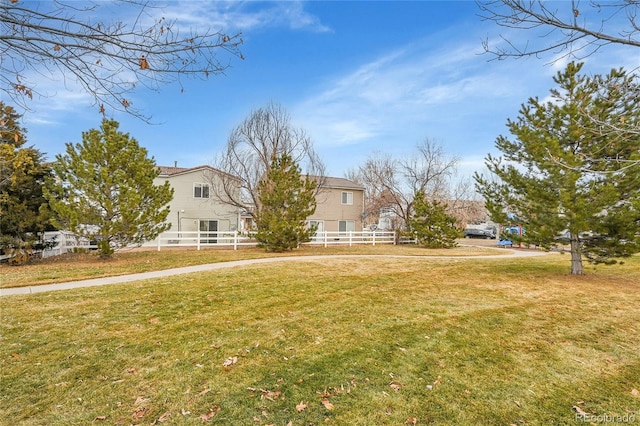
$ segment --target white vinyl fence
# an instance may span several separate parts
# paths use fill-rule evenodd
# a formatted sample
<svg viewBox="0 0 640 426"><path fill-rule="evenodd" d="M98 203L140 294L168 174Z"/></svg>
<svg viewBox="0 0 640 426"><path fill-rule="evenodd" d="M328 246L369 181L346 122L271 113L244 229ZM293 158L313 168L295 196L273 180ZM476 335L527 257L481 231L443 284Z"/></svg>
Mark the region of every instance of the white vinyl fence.
<svg viewBox="0 0 640 426"><path fill-rule="evenodd" d="M254 246L258 244L256 240L249 235L244 235L236 231L205 231L177 232L171 231L160 234L154 242L143 244L147 247L155 246L159 252L163 247L196 247L198 251L203 247L232 247L236 250L241 246ZM352 246L358 244L395 244L396 240L394 231L330 232L326 231L317 233L309 242L302 245L322 245L326 248L330 245L345 245Z"/></svg>
<svg viewBox="0 0 640 426"><path fill-rule="evenodd" d="M48 231L44 233L44 238L45 242L55 242L54 246L48 249L42 250L42 257L45 258L64 254L79 250L95 249L97 246L91 244L90 240L84 237L78 236L71 232L65 231Z"/></svg>
<svg viewBox="0 0 640 426"><path fill-rule="evenodd" d="M396 240L394 231L365 231L357 232L353 231L343 232L331 232L325 231L323 232L318 232L309 243L303 243L306 245L316 245L321 244L326 247L330 245L346 245L351 246L357 244L370 244L374 246L377 244L395 244Z"/></svg>

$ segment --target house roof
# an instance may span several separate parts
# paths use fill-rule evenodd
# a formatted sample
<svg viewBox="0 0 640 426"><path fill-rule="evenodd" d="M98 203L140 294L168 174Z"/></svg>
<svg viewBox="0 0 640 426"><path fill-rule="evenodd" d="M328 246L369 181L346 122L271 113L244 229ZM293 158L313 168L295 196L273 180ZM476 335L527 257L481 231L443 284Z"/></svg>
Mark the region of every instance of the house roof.
<svg viewBox="0 0 640 426"><path fill-rule="evenodd" d="M197 171L209 171L214 173L223 174L227 175L228 174L213 167L206 165L200 165L194 167L186 168L182 167L166 166L157 166L160 171L159 177L170 177L189 173Z"/></svg>
<svg viewBox="0 0 640 426"><path fill-rule="evenodd" d="M226 173L207 165L201 165L189 168L170 166L157 166L160 171L159 177L167 177L179 175L201 170L205 170L217 173L226 174ZM345 178L331 177L326 176L322 178L323 182L322 186L328 188L345 189L364 190L363 186ZM320 180L321 178L317 176L310 176L311 179Z"/></svg>
<svg viewBox="0 0 640 426"><path fill-rule="evenodd" d="M323 187L341 189L365 190L365 188L361 185L350 180L344 178L330 177L323 177L324 180L322 184ZM317 176L313 178L319 179Z"/></svg>

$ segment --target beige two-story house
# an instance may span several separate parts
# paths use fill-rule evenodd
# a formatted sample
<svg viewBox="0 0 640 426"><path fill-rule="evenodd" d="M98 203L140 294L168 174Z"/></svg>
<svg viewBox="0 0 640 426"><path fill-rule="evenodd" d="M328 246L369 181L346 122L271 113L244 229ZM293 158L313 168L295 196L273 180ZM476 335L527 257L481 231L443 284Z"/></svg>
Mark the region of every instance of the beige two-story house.
<svg viewBox="0 0 640 426"><path fill-rule="evenodd" d="M208 233L220 231L235 231L239 229L240 219L240 213L237 207L223 204L216 200L213 194L211 186L216 184L216 178L224 173L210 166L203 165L189 168L159 166L160 174L154 181L158 185L168 182L174 190L174 197L170 204L170 212L166 222L171 224L170 232L178 238L191 235L197 231Z"/></svg>
<svg viewBox="0 0 640 426"><path fill-rule="evenodd" d="M359 232L363 230L364 194L364 187L347 179L331 177L326 177L322 179L321 189L316 198L317 207L315 213L307 219L310 225L318 225L318 232L337 232L346 233L350 231Z"/></svg>

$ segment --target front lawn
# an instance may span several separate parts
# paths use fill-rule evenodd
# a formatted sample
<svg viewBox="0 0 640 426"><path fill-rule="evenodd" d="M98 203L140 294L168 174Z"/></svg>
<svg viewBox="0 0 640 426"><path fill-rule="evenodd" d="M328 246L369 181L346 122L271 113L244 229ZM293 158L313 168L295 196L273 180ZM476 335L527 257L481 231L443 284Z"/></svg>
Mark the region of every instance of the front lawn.
<svg viewBox="0 0 640 426"><path fill-rule="evenodd" d="M302 425L400 425L407 424L486 425L581 424L577 416L614 416L640 422L640 322L640 258L635 257L622 266L587 268L587 277L569 277L567 256L553 255L526 259L339 259L262 265L118 285L0 298L0 418L4 424L39 425L135 424Z"/></svg>
<svg viewBox="0 0 640 426"><path fill-rule="evenodd" d="M121 251L108 260L100 259L95 252L83 253L76 253L34 261L29 264L17 266L0 265L0 273L2 277L0 288L17 287L55 283L169 269L171 268L248 259L287 256L338 254L404 255L417 256L467 256L487 254L507 254L506 251L493 248L473 247L461 247L440 250L426 249L412 245L380 245L331 246L326 248L319 246L304 246L299 249L282 253L268 253L263 249L255 247L245 247L236 251L229 249L208 249L199 251L194 248L180 249L166 249L159 252L147 249L141 250Z"/></svg>

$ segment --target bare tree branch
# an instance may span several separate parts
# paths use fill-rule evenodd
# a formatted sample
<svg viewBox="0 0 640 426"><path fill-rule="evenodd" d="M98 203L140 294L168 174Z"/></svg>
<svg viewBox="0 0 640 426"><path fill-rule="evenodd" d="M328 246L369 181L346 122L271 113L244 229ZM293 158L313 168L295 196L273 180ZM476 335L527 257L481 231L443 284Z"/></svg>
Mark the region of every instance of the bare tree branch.
<svg viewBox="0 0 640 426"><path fill-rule="evenodd" d="M379 218L381 209L390 210L399 218L396 228L402 228L414 213L413 205L416 194L421 191L430 200L447 201L450 195L450 186L451 179L455 174L458 160L454 157L449 157L440 145L426 139L416 146L417 151L414 155L407 158L395 159L389 155L375 153L356 171L351 171L350 175L353 180L365 186L367 197L365 212L370 222Z"/></svg>
<svg viewBox="0 0 640 426"><path fill-rule="evenodd" d="M527 0L492 0L486 1L476 0L482 19L494 22L504 28L531 31L534 35L536 30L541 30L538 34L544 41L541 47L528 41L523 45L518 45L507 36L501 35L501 39L506 43L506 47L491 46L488 40L483 41L484 50L496 59L516 58L532 56L537 57L549 53L583 60L605 46L615 44L640 47L640 23L637 16L640 11L640 0L593 1L585 2L578 0L559 2L550 2Z"/></svg>
<svg viewBox="0 0 640 426"><path fill-rule="evenodd" d="M239 47L242 43L241 34L229 35L217 30L207 30L201 33L192 32L182 33L176 21L161 16L161 10L145 0L121 0L109 3L95 3L56 0L45 2L0 1L0 88L16 103L28 109L29 101L34 95L51 96L39 90L32 78L31 72L57 82L61 75L64 83L68 80L78 84L93 97L94 103L103 113L106 107L126 112L148 121L143 112L133 107L130 95L139 85L157 91L163 85L181 81L182 77L206 78L210 75L222 74L230 65L230 57L242 57ZM116 21L104 23L95 18L109 16L108 9L101 13L109 5L125 6L120 12L133 10L137 14L131 23ZM227 59L221 59L220 53L228 54Z"/></svg>
<svg viewBox="0 0 640 426"><path fill-rule="evenodd" d="M303 172L315 178L318 184L316 191L321 191L325 175L325 166L314 149L311 140L303 130L292 127L288 113L279 105L272 103L265 107L254 111L239 125L232 130L225 148L215 161L215 167L224 172L220 185L212 181L212 190L215 197L223 203L243 209L250 215L255 217L256 209L260 209L258 186L260 182L266 175L271 166L273 158L287 154L302 168Z"/></svg>

